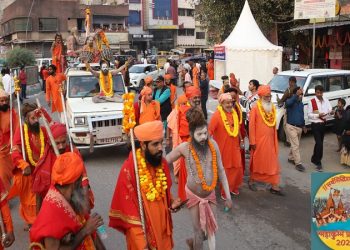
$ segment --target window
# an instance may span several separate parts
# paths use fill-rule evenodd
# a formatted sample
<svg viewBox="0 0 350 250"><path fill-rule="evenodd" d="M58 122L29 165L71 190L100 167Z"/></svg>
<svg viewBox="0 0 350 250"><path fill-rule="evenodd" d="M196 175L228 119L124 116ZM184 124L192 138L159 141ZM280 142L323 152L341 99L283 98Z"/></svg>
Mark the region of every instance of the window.
<svg viewBox="0 0 350 250"><path fill-rule="evenodd" d="M154 65L151 66L151 71L154 72L152 71L157 71L157 67Z"/></svg>
<svg viewBox="0 0 350 250"><path fill-rule="evenodd" d="M17 18L10 20L2 25L5 35L14 33L15 32L22 32L26 31L26 27L28 31L32 31L32 20L33 19L24 17L22 18Z"/></svg>
<svg viewBox="0 0 350 250"><path fill-rule="evenodd" d="M178 32L178 36L194 36L195 32L194 29L179 29Z"/></svg>
<svg viewBox="0 0 350 250"><path fill-rule="evenodd" d="M346 79L346 84L344 88L345 89L346 89L350 88L350 76L347 76Z"/></svg>
<svg viewBox="0 0 350 250"><path fill-rule="evenodd" d="M186 29L179 29L178 32L178 36L186 36Z"/></svg>
<svg viewBox="0 0 350 250"><path fill-rule="evenodd" d="M195 34L195 30L193 29L187 29L186 33L188 33L185 35L190 36L194 36Z"/></svg>
<svg viewBox="0 0 350 250"><path fill-rule="evenodd" d="M309 85L307 91L306 95L314 95L315 91L315 87L318 85L320 85L324 87L325 87L325 79L326 81L325 77L313 77L311 80Z"/></svg>
<svg viewBox="0 0 350 250"><path fill-rule="evenodd" d="M130 10L129 13L128 22L129 26L137 26L141 25L141 13L140 11L136 11Z"/></svg>
<svg viewBox="0 0 350 250"><path fill-rule="evenodd" d="M141 0L129 0L129 3L141 3ZM127 4L127 1L126 2Z"/></svg>
<svg viewBox="0 0 350 250"><path fill-rule="evenodd" d="M57 31L58 29L58 25L57 18L39 18L39 31Z"/></svg>
<svg viewBox="0 0 350 250"><path fill-rule="evenodd" d="M196 32L196 39L205 39L205 32Z"/></svg>
<svg viewBox="0 0 350 250"><path fill-rule="evenodd" d="M154 7L153 11L154 15L153 14L154 18L159 18L170 19L172 18L171 7L171 0L153 0Z"/></svg>
<svg viewBox="0 0 350 250"><path fill-rule="evenodd" d="M194 10L192 9L187 9L187 16L194 16Z"/></svg>
<svg viewBox="0 0 350 250"><path fill-rule="evenodd" d="M329 88L327 90L331 92L334 91L342 90L343 88L343 76L329 76L328 78Z"/></svg>
<svg viewBox="0 0 350 250"><path fill-rule="evenodd" d="M186 16L186 9L179 8L178 11L178 16Z"/></svg>

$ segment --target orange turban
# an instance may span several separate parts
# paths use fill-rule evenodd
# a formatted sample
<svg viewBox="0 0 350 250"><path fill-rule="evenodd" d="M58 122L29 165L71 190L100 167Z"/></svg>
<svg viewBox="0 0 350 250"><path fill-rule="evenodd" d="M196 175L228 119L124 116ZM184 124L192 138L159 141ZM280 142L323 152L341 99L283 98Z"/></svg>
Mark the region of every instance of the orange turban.
<svg viewBox="0 0 350 250"><path fill-rule="evenodd" d="M148 95L146 94L151 94L153 92L151 88L147 86L144 86L141 92L140 93L141 96Z"/></svg>
<svg viewBox="0 0 350 250"><path fill-rule="evenodd" d="M194 86L191 86L187 87L185 91L186 92L186 96L189 100L190 99L197 96L201 96L201 94L200 89Z"/></svg>
<svg viewBox="0 0 350 250"><path fill-rule="evenodd" d="M67 136L67 132L66 127L64 124L60 123L54 123L54 124L50 126L50 129L54 138L55 139L56 139L63 136Z"/></svg>
<svg viewBox="0 0 350 250"><path fill-rule="evenodd" d="M165 80L171 80L171 75L169 74L165 74L164 77Z"/></svg>
<svg viewBox="0 0 350 250"><path fill-rule="evenodd" d="M138 140L141 141L145 142L146 141L150 141L162 139L164 137L163 132L163 124L161 121L157 120L158 121L147 122L143 124L136 126L134 130L135 135Z"/></svg>
<svg viewBox="0 0 350 250"><path fill-rule="evenodd" d="M54 186L55 184L64 185L71 184L78 180L82 175L83 174L84 166L82 159L75 153L71 152L67 152L57 157L57 158L53 166L52 171L51 177L52 183Z"/></svg>
<svg viewBox="0 0 350 250"><path fill-rule="evenodd" d="M182 95L178 97L177 101L177 105L181 105L186 104L188 100L186 96L187 95Z"/></svg>
<svg viewBox="0 0 350 250"><path fill-rule="evenodd" d="M222 102L228 100L232 101L232 97L230 93L224 93L220 95L219 98L219 103L222 104Z"/></svg>
<svg viewBox="0 0 350 250"><path fill-rule="evenodd" d="M269 95L271 94L271 90L270 85L262 85L260 86L259 86L258 90L258 94L260 97Z"/></svg>
<svg viewBox="0 0 350 250"><path fill-rule="evenodd" d="M144 79L145 85L150 86L148 85L152 85L153 81L153 80L152 76L146 76Z"/></svg>

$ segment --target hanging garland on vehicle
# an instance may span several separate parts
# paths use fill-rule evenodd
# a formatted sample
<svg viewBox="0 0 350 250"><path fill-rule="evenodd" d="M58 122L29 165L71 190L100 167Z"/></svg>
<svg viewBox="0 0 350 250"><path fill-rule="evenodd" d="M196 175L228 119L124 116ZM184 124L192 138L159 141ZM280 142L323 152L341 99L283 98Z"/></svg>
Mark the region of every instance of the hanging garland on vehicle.
<svg viewBox="0 0 350 250"><path fill-rule="evenodd" d="M135 94L133 93L127 93L123 95L124 105L123 112L124 118L123 116L122 127L123 131L128 134L132 128L134 128L136 124L135 118L134 103Z"/></svg>

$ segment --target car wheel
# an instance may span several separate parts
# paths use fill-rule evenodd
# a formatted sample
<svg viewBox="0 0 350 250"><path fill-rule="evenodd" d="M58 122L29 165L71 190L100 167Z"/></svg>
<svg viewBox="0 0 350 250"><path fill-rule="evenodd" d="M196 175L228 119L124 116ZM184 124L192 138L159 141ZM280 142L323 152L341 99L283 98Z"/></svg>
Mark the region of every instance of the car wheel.
<svg viewBox="0 0 350 250"><path fill-rule="evenodd" d="M283 142L287 141L286 140L286 135L284 130L283 123L284 117L281 118L281 119L277 133L278 133L278 139Z"/></svg>

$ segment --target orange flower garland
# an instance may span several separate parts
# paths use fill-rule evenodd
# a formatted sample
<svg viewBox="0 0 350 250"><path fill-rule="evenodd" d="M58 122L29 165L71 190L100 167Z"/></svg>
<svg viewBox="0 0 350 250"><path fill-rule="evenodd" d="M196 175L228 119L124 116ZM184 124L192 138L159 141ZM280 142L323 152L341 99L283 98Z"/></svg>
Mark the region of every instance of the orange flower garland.
<svg viewBox="0 0 350 250"><path fill-rule="evenodd" d="M262 106L262 102L260 99L257 103L257 105L259 112L262 117L263 120L266 125L270 127L274 127L276 124L276 110L274 104L272 107L272 111L268 113L266 112Z"/></svg>
<svg viewBox="0 0 350 250"><path fill-rule="evenodd" d="M140 185L142 192L146 195L146 199L150 201L161 200L165 195L167 188L167 179L163 170L163 168L162 163L160 166L156 167L156 176L155 187L152 178L152 176L147 166L146 162L141 153L141 149L138 149L136 153L137 160Z"/></svg>
<svg viewBox="0 0 350 250"><path fill-rule="evenodd" d="M122 126L123 130L125 133L129 133L131 129L135 127L136 123L135 118L134 104L134 100L135 94L133 93L127 93L123 95L124 104L123 113L123 119Z"/></svg>
<svg viewBox="0 0 350 250"><path fill-rule="evenodd" d="M217 184L218 175L217 158L216 151L214 147L214 146L210 140L208 140L209 149L210 149L212 157L213 177L212 182L210 186L207 184L203 174L203 172L200 161L196 152L194 148L193 147L192 143L189 143L189 147L192 155L195 161L197 172L202 185L203 190L207 191L211 192L210 191L214 190Z"/></svg>

